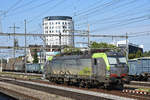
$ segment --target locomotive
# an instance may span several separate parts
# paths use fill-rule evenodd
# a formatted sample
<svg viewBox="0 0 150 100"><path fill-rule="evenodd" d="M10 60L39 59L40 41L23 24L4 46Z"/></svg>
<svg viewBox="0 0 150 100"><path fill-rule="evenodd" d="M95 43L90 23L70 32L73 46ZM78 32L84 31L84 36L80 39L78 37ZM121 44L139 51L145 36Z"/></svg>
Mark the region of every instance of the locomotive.
<svg viewBox="0 0 150 100"><path fill-rule="evenodd" d="M123 84L126 82L128 82L128 67L127 63L126 58L123 53L119 52L95 52L97 53L82 55L68 55L51 57L51 58L47 63L45 67L45 78L52 82L54 82L62 84L75 85L80 87L84 87L91 88L89 87L104 88L109 88L116 87L123 88Z"/></svg>

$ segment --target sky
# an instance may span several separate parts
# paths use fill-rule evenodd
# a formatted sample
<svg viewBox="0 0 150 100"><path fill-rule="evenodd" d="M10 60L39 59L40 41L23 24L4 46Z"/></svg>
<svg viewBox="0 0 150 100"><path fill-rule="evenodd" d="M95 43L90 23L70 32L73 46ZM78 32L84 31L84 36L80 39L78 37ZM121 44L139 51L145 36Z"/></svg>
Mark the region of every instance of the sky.
<svg viewBox="0 0 150 100"><path fill-rule="evenodd" d="M88 29L88 25L89 23L90 34L97 34L101 35L105 34L110 35L124 35L127 33L129 36L129 41L134 44L140 45L144 45L144 51L146 51L150 50L149 40L150 36L149 32L150 30L150 0L0 0L0 24L1 22L0 28L2 32L13 32L13 29L8 27L12 27L15 23L15 25L20 28L15 31L23 33L24 31L24 21L26 18L27 22L27 33L42 33L42 22L44 17L49 16L69 16L73 17L74 22L75 26L75 30L86 30ZM106 38L102 37L100 38L93 38L89 39L92 41L101 42L107 42L109 43L113 41L125 40L121 38ZM0 40L1 47L3 45L8 46L8 45L12 46L13 44L13 37L2 37L1 35ZM27 40L28 45L31 44L43 44L42 40L38 37L28 37ZM23 39L25 38L22 37L15 37L19 40L19 45L24 45ZM85 41L86 43L87 39L86 38L82 38L78 39L76 36L75 41L78 42Z"/></svg>

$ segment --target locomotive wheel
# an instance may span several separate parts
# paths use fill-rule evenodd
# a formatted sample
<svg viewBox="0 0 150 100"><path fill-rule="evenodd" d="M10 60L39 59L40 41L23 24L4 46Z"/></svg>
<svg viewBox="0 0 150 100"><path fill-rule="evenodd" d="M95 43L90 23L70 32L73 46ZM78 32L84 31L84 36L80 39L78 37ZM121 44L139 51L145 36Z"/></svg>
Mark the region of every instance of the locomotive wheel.
<svg viewBox="0 0 150 100"><path fill-rule="evenodd" d="M85 88L90 88L90 82L86 82L85 84Z"/></svg>
<svg viewBox="0 0 150 100"><path fill-rule="evenodd" d="M112 86L112 89L120 90L123 90L124 87L122 83L118 84L112 84L111 88Z"/></svg>
<svg viewBox="0 0 150 100"><path fill-rule="evenodd" d="M104 88L108 90L112 90L112 85L107 83L105 85L104 83Z"/></svg>
<svg viewBox="0 0 150 100"><path fill-rule="evenodd" d="M79 85L80 86L78 87L85 88L86 85L84 81L81 81Z"/></svg>
<svg viewBox="0 0 150 100"><path fill-rule="evenodd" d="M124 87L123 84L118 84L117 86L116 84L116 89L121 90L123 90Z"/></svg>

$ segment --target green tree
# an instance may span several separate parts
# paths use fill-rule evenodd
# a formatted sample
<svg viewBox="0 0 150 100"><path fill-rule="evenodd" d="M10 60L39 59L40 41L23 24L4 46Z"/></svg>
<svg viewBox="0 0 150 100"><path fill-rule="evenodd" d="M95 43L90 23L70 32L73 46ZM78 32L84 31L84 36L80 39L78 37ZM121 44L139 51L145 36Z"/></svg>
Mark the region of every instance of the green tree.
<svg viewBox="0 0 150 100"><path fill-rule="evenodd" d="M142 53L139 49L136 53L135 57L137 58L142 57Z"/></svg>
<svg viewBox="0 0 150 100"><path fill-rule="evenodd" d="M116 48L116 46L114 46L114 45L102 42L101 43L93 42L91 44L91 48Z"/></svg>
<svg viewBox="0 0 150 100"><path fill-rule="evenodd" d="M145 51L142 56L145 57L150 57L150 51Z"/></svg>
<svg viewBox="0 0 150 100"><path fill-rule="evenodd" d="M64 53L73 54L80 54L81 52L82 51L78 48L71 47L67 47L65 48L64 49Z"/></svg>
<svg viewBox="0 0 150 100"><path fill-rule="evenodd" d="M136 55L134 54L129 54L128 57L130 59L134 59Z"/></svg>
<svg viewBox="0 0 150 100"><path fill-rule="evenodd" d="M34 53L33 60L34 58L33 63L38 63L39 59L38 60L37 50L35 48Z"/></svg>
<svg viewBox="0 0 150 100"><path fill-rule="evenodd" d="M148 55L147 52L143 53L139 50L135 53L133 53L128 55L129 59L133 59L135 58L146 57Z"/></svg>

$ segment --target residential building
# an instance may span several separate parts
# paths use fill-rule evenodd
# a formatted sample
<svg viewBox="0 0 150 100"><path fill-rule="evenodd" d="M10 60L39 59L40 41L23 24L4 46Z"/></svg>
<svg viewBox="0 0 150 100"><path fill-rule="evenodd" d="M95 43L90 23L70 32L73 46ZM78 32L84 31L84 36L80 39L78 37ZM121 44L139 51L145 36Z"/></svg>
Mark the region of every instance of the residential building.
<svg viewBox="0 0 150 100"><path fill-rule="evenodd" d="M64 46L74 46L74 36L60 36L63 35L72 35L74 34L73 29L74 31L74 26L73 22L72 17L66 16L47 16L49 17L45 17L43 21L43 33L46 34L55 34L59 36L47 36L45 39L46 45L52 45L61 46L59 45Z"/></svg>

